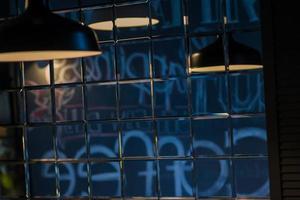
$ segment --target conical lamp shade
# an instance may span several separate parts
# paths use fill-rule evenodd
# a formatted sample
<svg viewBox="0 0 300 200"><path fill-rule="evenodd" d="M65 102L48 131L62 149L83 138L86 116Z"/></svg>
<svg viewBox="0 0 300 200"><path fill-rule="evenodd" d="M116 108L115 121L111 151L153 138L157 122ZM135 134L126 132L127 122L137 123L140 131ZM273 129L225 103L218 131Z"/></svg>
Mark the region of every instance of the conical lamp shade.
<svg viewBox="0 0 300 200"><path fill-rule="evenodd" d="M119 7L117 10L115 22L115 26L118 28L123 28L144 27L149 26L150 22L149 16L147 16L148 11L148 7L142 7L138 5L129 5L131 6L127 6ZM95 30L106 31L112 31L113 29L113 18L112 13L106 13L101 10L101 12L97 12L97 10L90 10L92 11L86 13L85 19L89 27ZM159 19L152 18L151 21L151 25L155 25L159 23Z"/></svg>
<svg viewBox="0 0 300 200"><path fill-rule="evenodd" d="M9 20L0 25L0 62L34 61L45 60L61 59L82 57L99 55L101 53L98 46L96 36L92 30L86 26L52 13L44 7L42 0L30 0L29 5L25 13L15 19Z"/></svg>
<svg viewBox="0 0 300 200"><path fill-rule="evenodd" d="M195 73L221 72L225 71L225 63L223 41L222 37L218 37L218 39L212 44L206 47L195 53L191 57L191 63L190 72ZM251 70L258 69L262 68L261 56L259 52L255 49L247 46L238 42L233 38L232 34L228 34L228 41L229 63L229 71Z"/></svg>

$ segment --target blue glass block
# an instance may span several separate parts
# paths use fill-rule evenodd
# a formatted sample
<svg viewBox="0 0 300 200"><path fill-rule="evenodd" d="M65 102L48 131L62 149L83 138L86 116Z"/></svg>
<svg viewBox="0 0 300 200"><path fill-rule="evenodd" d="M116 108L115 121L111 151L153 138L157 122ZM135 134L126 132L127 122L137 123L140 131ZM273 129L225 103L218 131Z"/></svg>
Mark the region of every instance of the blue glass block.
<svg viewBox="0 0 300 200"><path fill-rule="evenodd" d="M227 28L236 30L237 29L247 29L256 28L260 26L260 0L227 0L226 3L226 14L228 22Z"/></svg>
<svg viewBox="0 0 300 200"><path fill-rule="evenodd" d="M231 181L232 177L231 172L231 165L229 160L221 159L199 159L195 161L196 182L197 184L197 198L206 197L232 197L232 188Z"/></svg>
<svg viewBox="0 0 300 200"><path fill-rule="evenodd" d="M121 181L120 168L120 164L117 162L111 162L107 163L92 163L91 165L92 191L92 195L96 197L117 197L121 196Z"/></svg>
<svg viewBox="0 0 300 200"><path fill-rule="evenodd" d="M191 156L192 150L192 145L191 143L192 139L190 127L190 121L186 119L179 120L175 120L169 119L171 120L157 120L156 124L158 135L158 141L159 155L162 156Z"/></svg>
<svg viewBox="0 0 300 200"><path fill-rule="evenodd" d="M81 67L81 60L79 59L67 59L62 60L54 60L54 76L55 82L56 84L71 83L82 82Z"/></svg>
<svg viewBox="0 0 300 200"><path fill-rule="evenodd" d="M199 54L200 51L205 48L209 46L214 44L218 39L218 38L223 37L219 34L213 34L215 35L210 35L198 37L191 37L189 43L190 41L190 50L191 54L190 59L192 62L191 58L195 55L193 54ZM193 64L191 61L191 66L189 67L203 67L201 66L192 66ZM224 61L224 71L225 69L225 59Z"/></svg>
<svg viewBox="0 0 300 200"><path fill-rule="evenodd" d="M187 80L185 79L175 79L177 80L159 81L155 82L154 85L155 108L155 114L158 116L187 116L189 111L188 108L188 97Z"/></svg>
<svg viewBox="0 0 300 200"><path fill-rule="evenodd" d="M39 61L41 62L24 62L24 82L26 86L49 85L50 83L50 66L49 62L44 61L46 62Z"/></svg>
<svg viewBox="0 0 300 200"><path fill-rule="evenodd" d="M71 158L78 159L82 159L87 158L86 151L84 127L80 124L75 124L73 125L62 125L56 126L56 133L57 147L59 151L58 156L59 159Z"/></svg>
<svg viewBox="0 0 300 200"><path fill-rule="evenodd" d="M194 193L193 188L193 162L188 160L160 160L159 163L159 176L160 192L160 196L167 197L192 197Z"/></svg>
<svg viewBox="0 0 300 200"><path fill-rule="evenodd" d="M58 163L59 171L59 183L61 195L63 197L70 197L74 196L79 197L87 197L88 195L88 185L87 168L87 164L85 163L60 163L59 165Z"/></svg>
<svg viewBox="0 0 300 200"><path fill-rule="evenodd" d="M26 185L24 171L25 173L24 165L11 164L7 163L5 164L1 163L0 166L1 172L1 176L0 189L1 187L0 193L1 199L5 200L12 199L26 199L25 196L26 192L25 191Z"/></svg>
<svg viewBox="0 0 300 200"><path fill-rule="evenodd" d="M30 186L30 195L31 197L36 196L56 196L56 181L55 166L54 162L49 164L30 164L29 166ZM70 177L70 174L68 179L72 179L72 173Z"/></svg>
<svg viewBox="0 0 300 200"><path fill-rule="evenodd" d="M240 159L234 161L235 169L235 180L237 197L268 197L269 195L269 180L268 163L267 159Z"/></svg>
<svg viewBox="0 0 300 200"><path fill-rule="evenodd" d="M141 118L145 117L150 116L152 115L151 100L151 93L150 82L146 82L144 83L120 84L119 88L120 96L120 112L121 118L135 118L139 117Z"/></svg>
<svg viewBox="0 0 300 200"><path fill-rule="evenodd" d="M218 75L210 75L196 76L192 77L192 107L193 115L197 115L215 113L224 113L228 112L227 90L227 86L226 79L225 75L220 74Z"/></svg>
<svg viewBox="0 0 300 200"><path fill-rule="evenodd" d="M106 84L104 85L95 84L91 85L87 85L87 117L89 120L106 119L116 119L117 117L116 104L117 104L116 99L116 86L115 84L111 85Z"/></svg>
<svg viewBox="0 0 300 200"><path fill-rule="evenodd" d="M152 0L151 2L151 6L152 28L152 35L170 35L172 34L177 35L182 34L184 33L183 12L182 14L183 8L182 1L180 0ZM158 19L158 22L154 21Z"/></svg>
<svg viewBox="0 0 300 200"><path fill-rule="evenodd" d="M118 136L119 138L118 131L118 125L117 123L105 122L94 122L88 124L88 133L90 141L90 157L93 158L115 158L119 157L119 143Z"/></svg>
<svg viewBox="0 0 300 200"><path fill-rule="evenodd" d="M266 129L265 118L263 117L249 117L245 118L236 118L232 119L233 133L234 154L240 154L263 155L267 155L267 134Z"/></svg>
<svg viewBox="0 0 300 200"><path fill-rule="evenodd" d="M97 35L98 37L98 41L102 41L113 40L114 35L113 34L113 8L111 7L107 7L103 8L91 9L83 10L82 13L84 19L84 23L92 28ZM104 26L103 23L108 23L111 25L109 26ZM99 26L99 22L103 22L100 27ZM97 25L97 27L94 26ZM86 2L88 1L83 1ZM102 50L102 45L101 48Z"/></svg>
<svg viewBox="0 0 300 200"><path fill-rule="evenodd" d="M50 89L40 89L36 90L27 90L26 96L27 104L27 113L28 121L31 122L35 123L50 122L52 121L52 110L51 112L52 106L51 97L51 93Z"/></svg>
<svg viewBox="0 0 300 200"><path fill-rule="evenodd" d="M229 120L227 119L205 119L203 120L193 120L192 123L193 125L194 143L195 154L199 156L205 156L216 155L218 156L223 155L227 155L231 153L231 145L229 127Z"/></svg>
<svg viewBox="0 0 300 200"><path fill-rule="evenodd" d="M23 129L21 128L13 128L1 127L1 135L0 140L1 148L0 161L4 159L4 163L8 161L23 161L24 159L23 152ZM1 190L0 193L1 195Z"/></svg>
<svg viewBox="0 0 300 200"><path fill-rule="evenodd" d="M50 0L49 2L49 6L51 10L59 10L63 9L79 7L79 0Z"/></svg>
<svg viewBox="0 0 300 200"><path fill-rule="evenodd" d="M83 98L82 89L81 85L76 87L64 88L56 88L55 91L55 95L56 103L55 101L56 109L56 121L75 121L82 120L84 115L83 106Z"/></svg>
<svg viewBox="0 0 300 200"><path fill-rule="evenodd" d="M231 74L230 78L231 86L231 93L232 111L235 113L252 113L263 112L265 111L264 92L264 86L263 73L261 72L250 72L246 74Z"/></svg>
<svg viewBox="0 0 300 200"><path fill-rule="evenodd" d="M26 130L28 155L29 159L40 159L44 158L45 159L49 159L54 158L54 153L53 144L54 140L53 135L54 132L53 127L44 126L46 127L39 127L29 128Z"/></svg>
<svg viewBox="0 0 300 200"><path fill-rule="evenodd" d="M118 71L120 80L133 79L142 79L149 78L150 76L150 67L149 56L150 44L148 40L141 41L139 40L140 41L135 41L125 42L119 43L118 48L118 56L117 60L118 66Z"/></svg>
<svg viewBox="0 0 300 200"><path fill-rule="evenodd" d="M152 45L153 53L153 69L154 77L158 78L181 77L186 77L186 66L185 47L185 43L184 38L173 38L171 39L161 39L153 40L153 47ZM172 49L172 51L169 50Z"/></svg>
<svg viewBox="0 0 300 200"><path fill-rule="evenodd" d="M83 61L85 68L85 79L87 82L98 81L112 81L116 79L115 76L115 71L114 50L114 46L111 44L102 44L101 46L102 54L99 56L88 57L83 59Z"/></svg>
<svg viewBox="0 0 300 200"><path fill-rule="evenodd" d="M122 123L122 142L123 156L127 157L131 157L144 156L152 157L154 156L153 135L153 125L152 121L135 121L133 122L126 122Z"/></svg>
<svg viewBox="0 0 300 200"><path fill-rule="evenodd" d="M222 1L220 0L189 0L189 23L190 31L193 33L217 32L220 32L222 28L222 17L223 19L222 10Z"/></svg>
<svg viewBox="0 0 300 200"><path fill-rule="evenodd" d="M139 17L148 18L149 22L147 20L147 23L142 26L141 26L119 27L117 21L116 22L116 34L118 39L136 38L148 36L150 32L149 30L150 18L149 20L149 4L147 3L143 3L143 2L138 4L124 5L120 5L116 6L116 18L133 17ZM137 12L138 9L138 13L142 13L144 15L142 16L135 16L133 13Z"/></svg>
<svg viewBox="0 0 300 200"><path fill-rule="evenodd" d="M156 166L154 161L125 161L124 164L124 193L125 197L153 197L157 196L156 185L157 184L156 179L156 171L155 166Z"/></svg>

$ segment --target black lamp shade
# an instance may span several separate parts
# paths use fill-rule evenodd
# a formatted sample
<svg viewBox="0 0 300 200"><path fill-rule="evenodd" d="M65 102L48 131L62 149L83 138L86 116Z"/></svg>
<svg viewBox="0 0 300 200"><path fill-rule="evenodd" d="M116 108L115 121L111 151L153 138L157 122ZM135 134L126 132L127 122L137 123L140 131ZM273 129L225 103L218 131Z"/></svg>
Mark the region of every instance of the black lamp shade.
<svg viewBox="0 0 300 200"><path fill-rule="evenodd" d="M138 27L148 26L150 24L150 20L148 15L149 11L147 7L145 7L138 5L133 5L129 6L119 6L117 9L115 18L115 26L119 28L123 28ZM101 10L90 10L90 11L86 13L86 21L90 28L91 28L95 30L108 31L112 31L113 29L113 18L112 13L104 12ZM151 19L151 24L154 25L159 23L159 19Z"/></svg>
<svg viewBox="0 0 300 200"><path fill-rule="evenodd" d="M219 36L217 40L212 44L206 47L195 53L191 57L191 63L190 72L199 73L216 72L220 72L225 71L225 65L224 48L223 39ZM233 71L248 70L258 69L262 68L262 64L260 52L253 48L240 43L236 41L233 37L231 33L229 33L228 38L229 66L229 71Z"/></svg>
<svg viewBox="0 0 300 200"><path fill-rule="evenodd" d="M52 13L43 6L42 0L31 0L28 9L20 16L14 19L4 22L0 27L0 62L31 61L60 59L81 57L98 55L101 53L98 46L96 36L92 30L86 26Z"/></svg>

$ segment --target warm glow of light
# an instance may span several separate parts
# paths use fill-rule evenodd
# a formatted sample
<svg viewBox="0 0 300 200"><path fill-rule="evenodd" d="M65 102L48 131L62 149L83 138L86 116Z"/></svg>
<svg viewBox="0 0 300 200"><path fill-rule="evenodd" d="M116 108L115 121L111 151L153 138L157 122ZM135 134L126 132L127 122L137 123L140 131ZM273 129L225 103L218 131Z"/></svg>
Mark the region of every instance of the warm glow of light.
<svg viewBox="0 0 300 200"><path fill-rule="evenodd" d="M222 66L218 66L200 67L193 67L189 69L190 73L201 73L218 72L226 72L225 67L223 64ZM261 69L264 67L261 65L256 65L244 64L240 64L238 65L230 65L229 67L229 71L235 71L252 70Z"/></svg>
<svg viewBox="0 0 300 200"><path fill-rule="evenodd" d="M11 62L32 61L52 60L59 59L65 59L83 57L94 56L99 55L102 53L99 51L84 51L68 50L70 51L64 50L53 51L48 51L44 50L46 51L32 51L12 52L0 53L0 62Z"/></svg>
<svg viewBox="0 0 300 200"><path fill-rule="evenodd" d="M148 26L149 22L149 18L145 17L130 17L126 18L117 18L115 21L116 26L120 28L137 27ZM89 27L95 30L110 31L114 30L113 29L113 22L111 21L101 21L103 22L98 22L90 24ZM155 19L152 19L151 21L152 25L155 25L159 23L159 20Z"/></svg>

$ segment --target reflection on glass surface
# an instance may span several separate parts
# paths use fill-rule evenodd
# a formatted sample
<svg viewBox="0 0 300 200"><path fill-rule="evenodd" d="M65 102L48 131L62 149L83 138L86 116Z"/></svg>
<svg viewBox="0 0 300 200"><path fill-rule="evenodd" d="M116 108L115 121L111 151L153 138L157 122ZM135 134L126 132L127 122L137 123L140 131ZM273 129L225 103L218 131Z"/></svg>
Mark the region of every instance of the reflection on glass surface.
<svg viewBox="0 0 300 200"><path fill-rule="evenodd" d="M86 154L85 135L83 126L79 124L75 124L73 125L60 125L56 126L56 141L58 153L57 152L59 160L60 159L73 158L77 159L82 158L86 158L87 156Z"/></svg>
<svg viewBox="0 0 300 200"><path fill-rule="evenodd" d="M80 82L81 80L81 60L79 59L70 59L66 60L55 60L54 63L54 70L55 74L54 75L55 83L58 84L63 83L67 83Z"/></svg>
<svg viewBox="0 0 300 200"><path fill-rule="evenodd" d="M51 110L52 106L51 97L51 93L50 89L40 89L36 90L29 90L26 95L27 97L27 107L28 117L29 117L28 121L35 123L36 122L50 122L52 119L52 114Z"/></svg>
<svg viewBox="0 0 300 200"><path fill-rule="evenodd" d="M268 171L268 161L265 159L238 159L234 161L235 169L236 192L238 197L265 197L269 195L269 180L268 176L269 172Z"/></svg>
<svg viewBox="0 0 300 200"><path fill-rule="evenodd" d="M167 120L158 120L156 123L158 135L158 145L159 155L162 156L191 156L192 152L192 143L191 145L192 137L191 139L190 121L186 119L175 120L169 119Z"/></svg>
<svg viewBox="0 0 300 200"><path fill-rule="evenodd" d="M59 182L61 195L64 197L76 196L77 197L87 197L88 195L88 189L87 168L87 164L85 163L63 163L58 165L59 169Z"/></svg>
<svg viewBox="0 0 300 200"><path fill-rule="evenodd" d="M53 148L54 140L53 136L54 132L53 128L48 126L43 126L45 127L35 127L27 128L26 131L26 137L28 145L27 150L28 155L29 159L49 159L54 158L54 150ZM42 144L44 145L39 145Z"/></svg>
<svg viewBox="0 0 300 200"><path fill-rule="evenodd" d="M159 163L159 179L161 196L171 197L179 197L183 196L188 197L192 197L193 195L193 165L192 161L174 160L160 160Z"/></svg>
<svg viewBox="0 0 300 200"><path fill-rule="evenodd" d="M111 81L115 80L115 66L114 55L115 53L113 44L104 44L100 46L103 52L100 56L94 57L83 58L83 63L85 67L85 79L87 82L100 81Z"/></svg>
<svg viewBox="0 0 300 200"><path fill-rule="evenodd" d="M1 162L0 167L0 193L1 199L9 199L21 197L25 198L25 178L24 171L25 173L24 165L6 164L2 164Z"/></svg>
<svg viewBox="0 0 300 200"><path fill-rule="evenodd" d="M168 34L168 35L172 34L176 35L183 34L184 30L183 20L183 16L182 12L183 10L182 1L180 0L152 0L151 2L151 6L152 28L152 35L164 35ZM157 23L152 23L155 22Z"/></svg>
<svg viewBox="0 0 300 200"><path fill-rule="evenodd" d="M92 183L93 193L92 191L93 196L103 197L107 196L114 197L119 197L121 194L121 183L120 166L118 162L112 162L108 163L92 163L91 167L92 175Z"/></svg>
<svg viewBox="0 0 300 200"><path fill-rule="evenodd" d="M56 186L55 171L55 167L54 163L49 164L37 163L35 164L31 164L29 165L30 185L30 194L33 196L56 196Z"/></svg>
<svg viewBox="0 0 300 200"><path fill-rule="evenodd" d="M185 47L185 42L183 38L174 38L170 39L158 39L153 41L152 52L153 50L153 69L154 77L157 78L181 77L186 77L186 63L185 52L184 45ZM172 51L169 50L172 49Z"/></svg>
<svg viewBox="0 0 300 200"><path fill-rule="evenodd" d="M235 113L251 113L264 112L265 108L264 97L264 93L263 76L262 72L253 72L255 73L241 74L231 74L230 79L232 90L231 94L232 110Z"/></svg>
<svg viewBox="0 0 300 200"><path fill-rule="evenodd" d="M117 103L116 96L116 89L117 89L115 84L109 85L98 85L95 84L87 86L87 108L88 114L87 112L87 117L89 120L104 119L116 119L117 117L117 112L116 107Z"/></svg>
<svg viewBox="0 0 300 200"><path fill-rule="evenodd" d="M158 116L186 116L188 113L188 96L187 83L186 79L175 79L177 80L159 81L154 83L154 87L155 107L155 114Z"/></svg>
<svg viewBox="0 0 300 200"><path fill-rule="evenodd" d="M24 69L25 85L29 86L44 85L49 85L50 83L50 67L49 62L45 62L28 62L24 63Z"/></svg>
<svg viewBox="0 0 300 200"><path fill-rule="evenodd" d="M5 74L0 80L0 122L2 126L0 130L0 199L25 198L25 181L28 176L28 194L31 199L156 199L236 199L268 199L269 189L267 141L264 112L263 73L261 69L244 71L230 65L225 72L225 62L232 61L232 48L223 42L225 29L239 43L256 50L261 56L261 41L259 27L259 0L225 0L222 9L221 0L75 0L49 0L50 6L60 15L88 25L94 23L108 21L109 30L95 30L102 53L98 56L89 58L38 62L27 62L23 64L0 64L0 74ZM215 69L207 68L196 69L203 73L190 73L189 67L193 66L192 57L201 50L215 43L219 37L222 68ZM119 23L128 9L132 17L142 17L143 26L121 27ZM112 20L116 18L116 29L112 30ZM54 80L50 80L50 73L54 72ZM24 0L18 0L19 6L23 5ZM16 161L20 164L11 164Z"/></svg>
<svg viewBox="0 0 300 200"><path fill-rule="evenodd" d="M227 99L228 99L226 78L225 75L219 74L221 75L214 75L192 76L192 105L193 115L205 114L212 113L228 113L228 107L227 109L228 104Z"/></svg>
<svg viewBox="0 0 300 200"><path fill-rule="evenodd" d="M219 32L221 31L222 23L222 1L220 0L189 0L189 21L191 32L195 33L212 32Z"/></svg>
<svg viewBox="0 0 300 200"><path fill-rule="evenodd" d="M2 128L1 126L0 131L0 161L2 160L19 161L24 160L23 157L23 129L21 128Z"/></svg>
<svg viewBox="0 0 300 200"><path fill-rule="evenodd" d="M83 118L83 111L82 92L82 88L80 87L71 87L69 88L56 88L55 91L55 95L56 115L56 121L75 121L82 120Z"/></svg>
<svg viewBox="0 0 300 200"><path fill-rule="evenodd" d="M139 3L137 4L116 6L116 17L117 21L119 18L119 24L120 22L120 18L124 18L124 15L130 17L135 17L140 14L141 14L143 19L149 19L147 20L141 20L144 21L143 26L134 27L132 26L126 27L128 28L118 26L116 27L116 31L117 37L120 39L133 38L141 37L149 35L149 26L150 22L149 17L149 4L147 3Z"/></svg>
<svg viewBox="0 0 300 200"><path fill-rule="evenodd" d="M156 196L157 191L156 190L156 184L155 178L156 174L155 165L154 161L125 161L124 166L125 179L124 192L126 197L141 197L139 196L147 197L151 197Z"/></svg>
<svg viewBox="0 0 300 200"><path fill-rule="evenodd" d="M119 157L119 142L118 125L117 123L109 122L94 122L88 124L88 134L90 142L90 157L93 158L115 158Z"/></svg>
<svg viewBox="0 0 300 200"><path fill-rule="evenodd" d="M196 174L197 189L196 193L198 198L201 197L228 197L232 196L231 173L231 165L229 160L219 159L198 159L195 164Z"/></svg>
<svg viewBox="0 0 300 200"><path fill-rule="evenodd" d="M150 84L151 83L148 82L144 83L121 84L119 89L120 95L120 114L122 118L135 118L139 117L143 118L144 117L151 116L152 112L151 107Z"/></svg>
<svg viewBox="0 0 300 200"><path fill-rule="evenodd" d="M218 155L218 156L230 154L231 150L231 145L229 129L229 123L228 119L224 118L226 119L214 119L196 120L192 120L194 140L194 145L195 155L197 156L201 156Z"/></svg>
<svg viewBox="0 0 300 200"><path fill-rule="evenodd" d="M121 80L132 79L140 79L149 78L150 74L150 61L149 55L150 45L150 41L146 40L144 41L135 41L125 42L119 43L118 48L118 59L117 59L119 75Z"/></svg>
<svg viewBox="0 0 300 200"><path fill-rule="evenodd" d="M267 137L265 119L264 117L247 117L243 118L238 118L232 119L233 131L233 138L234 152L235 154L254 155L267 155Z"/></svg>
<svg viewBox="0 0 300 200"><path fill-rule="evenodd" d="M154 156L153 135L153 123L150 121L137 121L135 122L126 122L122 123L122 142L123 156L126 157L134 157L143 156L152 157Z"/></svg>

